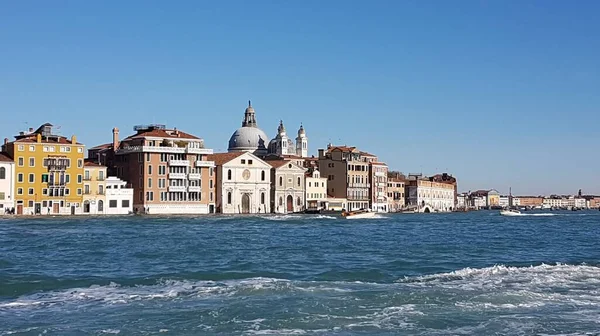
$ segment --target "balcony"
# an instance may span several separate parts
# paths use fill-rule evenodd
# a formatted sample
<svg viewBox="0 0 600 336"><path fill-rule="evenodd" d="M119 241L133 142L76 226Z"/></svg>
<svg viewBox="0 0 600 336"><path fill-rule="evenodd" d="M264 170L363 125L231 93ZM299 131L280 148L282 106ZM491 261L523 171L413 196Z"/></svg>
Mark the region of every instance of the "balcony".
<svg viewBox="0 0 600 336"><path fill-rule="evenodd" d="M186 174L184 173L169 173L168 176L169 179L186 179Z"/></svg>
<svg viewBox="0 0 600 336"><path fill-rule="evenodd" d="M375 172L375 176L379 177L383 177L387 176L387 174L383 172Z"/></svg>
<svg viewBox="0 0 600 336"><path fill-rule="evenodd" d="M190 161L188 160L178 160L173 159L169 160L169 165L172 166L190 166Z"/></svg>
<svg viewBox="0 0 600 336"><path fill-rule="evenodd" d="M99 181L105 181L105 178L103 177L97 177L96 180Z"/></svg>
<svg viewBox="0 0 600 336"><path fill-rule="evenodd" d="M197 154L208 155L213 154L213 150L204 148L183 147L173 146L129 146L124 148L118 149L116 153L118 155L122 154L137 153L151 152L156 153L161 153L184 154L188 153L191 154Z"/></svg>
<svg viewBox="0 0 600 336"><path fill-rule="evenodd" d="M84 176L83 179L83 181L90 181L93 179L89 176Z"/></svg>
<svg viewBox="0 0 600 336"><path fill-rule="evenodd" d="M199 173L190 173L188 176L189 179L192 180L197 180L201 179L201 174Z"/></svg>
<svg viewBox="0 0 600 336"><path fill-rule="evenodd" d="M199 186L189 186L188 189L189 192L201 192L201 187Z"/></svg>
<svg viewBox="0 0 600 336"><path fill-rule="evenodd" d="M198 167L214 167L215 165L213 161L196 161L195 166Z"/></svg>
<svg viewBox="0 0 600 336"><path fill-rule="evenodd" d="M186 190L186 186L169 186L168 189L169 192L185 192Z"/></svg>

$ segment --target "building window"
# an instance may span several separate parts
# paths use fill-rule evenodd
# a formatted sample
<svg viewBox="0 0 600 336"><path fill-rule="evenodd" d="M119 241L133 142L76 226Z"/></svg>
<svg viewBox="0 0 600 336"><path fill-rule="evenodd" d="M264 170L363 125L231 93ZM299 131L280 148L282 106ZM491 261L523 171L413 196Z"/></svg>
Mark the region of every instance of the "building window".
<svg viewBox="0 0 600 336"><path fill-rule="evenodd" d="M29 183L34 183L35 181L35 174L31 173L29 175Z"/></svg>
<svg viewBox="0 0 600 336"><path fill-rule="evenodd" d="M65 195L70 195L70 190L71 189L67 188L65 190Z"/></svg>
<svg viewBox="0 0 600 336"><path fill-rule="evenodd" d="M23 167L24 165L24 159L23 157L19 157L18 160L18 166Z"/></svg>
<svg viewBox="0 0 600 336"><path fill-rule="evenodd" d="M122 208L128 208L130 205L130 201L128 200L122 200Z"/></svg>
<svg viewBox="0 0 600 336"><path fill-rule="evenodd" d="M283 199L281 196L279 199L279 206L282 206L283 204Z"/></svg>
<svg viewBox="0 0 600 336"><path fill-rule="evenodd" d="M24 151L24 145L18 145L18 151Z"/></svg>
<svg viewBox="0 0 600 336"><path fill-rule="evenodd" d="M29 196L30 195L34 195L34 188L29 188L28 191Z"/></svg>
<svg viewBox="0 0 600 336"><path fill-rule="evenodd" d="M146 192L146 201L153 201L153 192Z"/></svg>
<svg viewBox="0 0 600 336"><path fill-rule="evenodd" d="M29 201L28 202L28 207L33 207L34 203L34 202L35 201L31 200Z"/></svg>
<svg viewBox="0 0 600 336"><path fill-rule="evenodd" d="M23 188L18 188L17 191L18 196L19 195L23 195Z"/></svg>
<svg viewBox="0 0 600 336"><path fill-rule="evenodd" d="M283 186L283 177L280 176L279 179L279 185L282 186Z"/></svg>
<svg viewBox="0 0 600 336"><path fill-rule="evenodd" d="M78 159L77 163L77 167L80 168L84 167L83 166L83 159Z"/></svg>
<svg viewBox="0 0 600 336"><path fill-rule="evenodd" d="M248 160L248 164L251 165L253 164L253 160Z"/></svg>
<svg viewBox="0 0 600 336"><path fill-rule="evenodd" d="M0 192L0 200L5 200L5 192Z"/></svg>
<svg viewBox="0 0 600 336"><path fill-rule="evenodd" d="M84 185L84 193L87 194L85 195L90 194L90 186L88 185Z"/></svg>
<svg viewBox="0 0 600 336"><path fill-rule="evenodd" d="M246 162L246 160L245 159L241 159L241 164L245 164Z"/></svg>
<svg viewBox="0 0 600 336"><path fill-rule="evenodd" d="M212 202L213 202L213 192L210 192L209 195L209 201Z"/></svg>
<svg viewBox="0 0 600 336"><path fill-rule="evenodd" d="M229 168L227 175L227 179L230 180L232 179L232 172Z"/></svg>
<svg viewBox="0 0 600 336"><path fill-rule="evenodd" d="M232 204L232 196L231 192L228 192L227 195L227 204Z"/></svg>
<svg viewBox="0 0 600 336"><path fill-rule="evenodd" d="M109 203L109 208L117 208L117 200L110 200Z"/></svg>
<svg viewBox="0 0 600 336"><path fill-rule="evenodd" d="M261 199L260 197L261 203L261 204L265 204L265 194L263 191L261 194Z"/></svg>
<svg viewBox="0 0 600 336"><path fill-rule="evenodd" d="M301 179L299 176L297 179L297 186L301 186Z"/></svg>
<svg viewBox="0 0 600 336"><path fill-rule="evenodd" d="M265 181L266 175L265 171L261 171L261 181Z"/></svg>
<svg viewBox="0 0 600 336"><path fill-rule="evenodd" d="M6 177L6 169L4 167L0 167L0 179L5 179Z"/></svg>
<svg viewBox="0 0 600 336"><path fill-rule="evenodd" d="M23 183L24 179L24 177L23 173L19 173L18 175L17 173L17 182L22 183Z"/></svg>
<svg viewBox="0 0 600 336"><path fill-rule="evenodd" d="M80 184L82 183L82 180L83 178L81 174L78 174L77 177L77 183Z"/></svg>
<svg viewBox="0 0 600 336"><path fill-rule="evenodd" d="M297 206L301 206L301 198L299 197L297 197Z"/></svg>
<svg viewBox="0 0 600 336"><path fill-rule="evenodd" d="M148 178L148 188L152 188L152 178Z"/></svg>
<svg viewBox="0 0 600 336"><path fill-rule="evenodd" d="M103 185L99 185L99 192L97 192L101 195L105 194L104 193L104 187Z"/></svg>
<svg viewBox="0 0 600 336"><path fill-rule="evenodd" d="M79 188L77 190L77 195L81 195L82 194L82 190L83 189Z"/></svg>
<svg viewBox="0 0 600 336"><path fill-rule="evenodd" d="M151 175L152 173L152 166L150 165L148 165L148 174Z"/></svg>
<svg viewBox="0 0 600 336"><path fill-rule="evenodd" d="M66 174L65 177L65 183L70 183L70 174Z"/></svg>

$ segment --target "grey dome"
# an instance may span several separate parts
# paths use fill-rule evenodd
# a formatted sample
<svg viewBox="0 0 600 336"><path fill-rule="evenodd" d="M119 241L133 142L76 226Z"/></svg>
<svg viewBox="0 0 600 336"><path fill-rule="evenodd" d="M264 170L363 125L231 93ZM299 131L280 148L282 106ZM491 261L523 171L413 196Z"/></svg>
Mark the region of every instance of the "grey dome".
<svg viewBox="0 0 600 336"><path fill-rule="evenodd" d="M268 138L266 134L260 129L256 127L241 127L234 132L229 140L229 144L228 151L232 152L249 151L258 154L267 154L267 142Z"/></svg>
<svg viewBox="0 0 600 336"><path fill-rule="evenodd" d="M268 153L271 154L277 154L278 150L278 141L279 141L278 137L276 137L269 142L268 149ZM294 144L293 140L288 138L287 141L287 152L282 153L285 155L296 155L295 142Z"/></svg>

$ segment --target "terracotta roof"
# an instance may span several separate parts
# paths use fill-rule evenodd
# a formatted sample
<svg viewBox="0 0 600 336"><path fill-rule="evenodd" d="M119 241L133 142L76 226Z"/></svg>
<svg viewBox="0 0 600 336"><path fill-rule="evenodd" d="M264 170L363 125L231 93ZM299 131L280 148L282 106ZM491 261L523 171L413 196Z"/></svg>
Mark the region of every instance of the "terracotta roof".
<svg viewBox="0 0 600 336"><path fill-rule="evenodd" d="M147 130L139 132L124 139L123 141L131 139L147 137L159 137L163 138L184 139L188 139L201 140L200 138L182 131L174 129L175 130L152 129Z"/></svg>
<svg viewBox="0 0 600 336"><path fill-rule="evenodd" d="M14 162L14 160L12 160L8 154L9 153L0 153L0 162Z"/></svg>
<svg viewBox="0 0 600 336"><path fill-rule="evenodd" d="M388 181L391 182L405 182L406 180L402 178L398 177L388 177Z"/></svg>
<svg viewBox="0 0 600 336"><path fill-rule="evenodd" d="M375 165L387 166L387 164L383 162L376 161L374 162L370 162L370 164Z"/></svg>
<svg viewBox="0 0 600 336"><path fill-rule="evenodd" d="M292 163L292 161L288 160L269 160L264 162L270 165L274 168L279 168L289 163Z"/></svg>
<svg viewBox="0 0 600 336"><path fill-rule="evenodd" d="M106 167L104 166L92 161L87 161L87 159L84 163L84 166L87 167Z"/></svg>
<svg viewBox="0 0 600 336"><path fill-rule="evenodd" d="M41 143L52 144L73 144L70 139L65 138L67 137L59 136L54 136L47 138L42 136ZM26 137L14 140L15 143L37 143L37 135L33 133L30 137ZM76 143L77 145L81 145L81 143Z"/></svg>
<svg viewBox="0 0 600 336"><path fill-rule="evenodd" d="M338 146L333 146L329 148L328 147L327 152L330 152L334 150L339 150L343 152L351 152L356 150L356 147Z"/></svg>
<svg viewBox="0 0 600 336"><path fill-rule="evenodd" d="M363 156L378 157L375 155L371 154L367 152L360 151L360 154Z"/></svg>
<svg viewBox="0 0 600 336"><path fill-rule="evenodd" d="M104 149L112 147L112 143L106 143L108 144L103 144L95 146L89 149L90 150L100 149Z"/></svg>
<svg viewBox="0 0 600 336"><path fill-rule="evenodd" d="M207 156L207 161L214 161L216 166L222 165L246 153L244 152L235 152L231 153L215 153Z"/></svg>

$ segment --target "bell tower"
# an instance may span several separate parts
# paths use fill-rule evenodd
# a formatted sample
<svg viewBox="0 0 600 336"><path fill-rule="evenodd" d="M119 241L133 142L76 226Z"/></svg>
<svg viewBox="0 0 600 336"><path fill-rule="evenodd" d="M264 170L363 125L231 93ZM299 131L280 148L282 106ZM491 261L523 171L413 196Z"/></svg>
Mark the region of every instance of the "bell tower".
<svg viewBox="0 0 600 336"><path fill-rule="evenodd" d="M302 124L301 124L300 128L298 131L298 135L296 139L296 155L300 156L301 157L308 157L308 139Z"/></svg>

